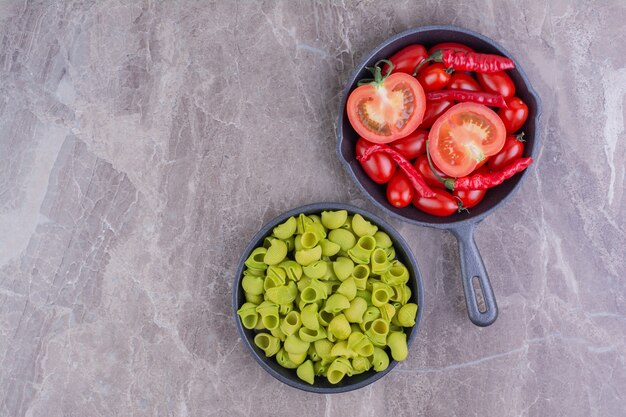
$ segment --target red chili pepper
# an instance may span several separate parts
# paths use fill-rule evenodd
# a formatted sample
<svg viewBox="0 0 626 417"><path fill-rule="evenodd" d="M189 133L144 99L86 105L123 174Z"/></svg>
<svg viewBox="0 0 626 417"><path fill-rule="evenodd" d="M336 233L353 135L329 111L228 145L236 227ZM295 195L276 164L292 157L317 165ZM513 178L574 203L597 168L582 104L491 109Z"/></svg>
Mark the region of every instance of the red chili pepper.
<svg viewBox="0 0 626 417"><path fill-rule="evenodd" d="M529 156L528 158L521 158L505 167L502 171L492 172L488 174L477 174L467 177L458 178L454 180L452 190L478 190L492 188L502 183L507 179L527 168L533 161Z"/></svg>
<svg viewBox="0 0 626 417"><path fill-rule="evenodd" d="M479 103L484 105L502 108L509 108L502 95L483 92L470 91L457 89L451 89L449 90L443 90L428 92L425 99L434 101L439 100L454 100L460 102L470 102Z"/></svg>
<svg viewBox="0 0 626 417"><path fill-rule="evenodd" d="M491 188L501 184L506 180L518 173L526 169L533 161L530 157L524 158L520 158L505 167L500 171L491 172L487 174L477 173L471 176L456 178L443 178L437 175L432 164L428 150L428 142L427 144L427 153L428 161L433 171L444 184L445 187L453 191L458 190L483 190Z"/></svg>
<svg viewBox="0 0 626 417"><path fill-rule="evenodd" d="M434 197L435 194L418 171L414 168L412 164L399 153L386 145L378 144L370 147L359 157L356 158L361 162L364 162L372 155L376 153L384 153L389 155L398 165L406 175L417 194L423 197Z"/></svg>
<svg viewBox="0 0 626 417"><path fill-rule="evenodd" d="M440 49L435 51L427 58L420 63L413 72L414 77L420 68L428 62L441 62L448 67L458 71L473 71L481 73L492 73L515 68L514 62L510 59L499 55L489 54L484 54L472 52L461 52L448 49Z"/></svg>

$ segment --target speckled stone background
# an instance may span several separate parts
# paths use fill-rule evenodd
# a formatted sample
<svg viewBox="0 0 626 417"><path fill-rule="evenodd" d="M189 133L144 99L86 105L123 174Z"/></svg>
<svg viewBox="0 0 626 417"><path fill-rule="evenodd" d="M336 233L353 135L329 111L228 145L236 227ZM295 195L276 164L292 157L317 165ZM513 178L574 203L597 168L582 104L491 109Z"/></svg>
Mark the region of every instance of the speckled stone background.
<svg viewBox="0 0 626 417"><path fill-rule="evenodd" d="M626 4L622 0L556 1L365 1L236 2L131 1L2 1L0 11L0 416L10 416L471 416L622 416L626 410L625 203ZM344 172L334 152L334 126L342 84L363 55L387 37L408 28L430 24L454 24L479 31L501 43L520 60L543 100L543 147L537 167L513 200L479 226L477 238L499 302L501 316L493 326L481 330L468 321L462 296L456 242L450 234L391 221L409 241L423 270L426 288L423 326L407 360L376 384L349 394L326 396L304 393L278 383L253 361L235 332L230 302L233 275L242 249L264 222L289 208L323 200L347 202L373 210Z"/></svg>

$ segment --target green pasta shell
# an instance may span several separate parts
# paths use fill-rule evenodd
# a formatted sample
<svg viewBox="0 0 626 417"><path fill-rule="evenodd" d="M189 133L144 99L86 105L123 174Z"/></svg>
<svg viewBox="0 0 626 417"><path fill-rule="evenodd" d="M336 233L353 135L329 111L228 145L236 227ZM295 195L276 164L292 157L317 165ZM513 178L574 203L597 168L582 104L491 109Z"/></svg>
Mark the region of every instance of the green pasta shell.
<svg viewBox="0 0 626 417"><path fill-rule="evenodd" d="M320 242L320 246L322 250L322 256L329 256L327 257L333 256L337 254L341 248L341 246L327 239L322 239Z"/></svg>
<svg viewBox="0 0 626 417"><path fill-rule="evenodd" d="M395 285L406 284L409 279L409 273L407 268L400 262L396 260L392 262L391 267L383 274L381 276L382 281L390 285Z"/></svg>
<svg viewBox="0 0 626 417"><path fill-rule="evenodd" d="M257 276L245 275L242 279L242 287L244 291L252 295L259 295L263 293L264 289L264 278Z"/></svg>
<svg viewBox="0 0 626 417"><path fill-rule="evenodd" d="M343 295L350 301L354 299L356 295L357 290L355 281L353 277L349 277L341 283L336 292Z"/></svg>
<svg viewBox="0 0 626 417"><path fill-rule="evenodd" d="M271 334L282 342L286 339L286 335L284 334L280 328L280 325L275 328L269 330Z"/></svg>
<svg viewBox="0 0 626 417"><path fill-rule="evenodd" d="M345 210L340 210L336 211L323 211L321 214L321 221L324 226L328 229L337 229L341 227L347 220L348 216L348 212Z"/></svg>
<svg viewBox="0 0 626 417"><path fill-rule="evenodd" d="M348 338L351 332L351 327L344 314L338 314L331 320L328 326L328 332L332 334L337 340L344 340Z"/></svg>
<svg viewBox="0 0 626 417"><path fill-rule="evenodd" d="M318 327L318 329L314 330L305 327L301 327L299 330L298 335L302 341L307 342L314 342L327 337L327 331L322 327Z"/></svg>
<svg viewBox="0 0 626 417"><path fill-rule="evenodd" d="M318 305L313 303L314 304L308 304L304 306L301 310L300 319L301 317L302 325L305 327L312 330L317 330L319 327L318 314Z"/></svg>
<svg viewBox="0 0 626 417"><path fill-rule="evenodd" d="M374 346L367 336L360 332L354 332L350 334L347 342L348 346L348 349L354 352L360 356L367 357L372 355L374 350Z"/></svg>
<svg viewBox="0 0 626 417"><path fill-rule="evenodd" d="M314 247L319 243L320 239L318 235L312 232L306 232L301 235L298 235L300 244L299 243L299 248L306 249L310 249Z"/></svg>
<svg viewBox="0 0 626 417"><path fill-rule="evenodd" d="M279 325L279 308L277 304L267 301L266 300L255 308L260 315L263 323L265 327L270 330L277 328Z"/></svg>
<svg viewBox="0 0 626 417"><path fill-rule="evenodd" d="M299 354L287 352L288 357L290 361L297 365L299 365L306 361L308 349L307 352L301 353L297 353Z"/></svg>
<svg viewBox="0 0 626 417"><path fill-rule="evenodd" d="M343 312L347 319L351 323L361 323L363 320L363 316L368 306L366 300L358 296L350 302L350 306L346 309Z"/></svg>
<svg viewBox="0 0 626 417"><path fill-rule="evenodd" d="M410 288L406 285L402 284L403 285L398 285L392 286L393 294L391 298L392 301L398 302L402 305L406 304L409 300L411 296L411 292Z"/></svg>
<svg viewBox="0 0 626 417"><path fill-rule="evenodd" d="M406 339L406 334L399 332L391 332L387 338L387 344L390 348L393 359L397 361L402 361L407 358L408 353L408 349Z"/></svg>
<svg viewBox="0 0 626 417"><path fill-rule="evenodd" d="M294 281L290 281L287 285L276 287L268 288L265 294L266 299L274 303L281 305L287 304L292 302L296 299L297 293L297 287Z"/></svg>
<svg viewBox="0 0 626 417"><path fill-rule="evenodd" d="M300 297L303 302L308 303L312 303L317 301L322 300L327 298L327 293L325 285L316 279L312 279L310 284L301 291Z"/></svg>
<svg viewBox="0 0 626 417"><path fill-rule="evenodd" d="M333 268L334 272L338 279L342 281L349 277L352 273L354 269L354 264L352 260L348 258L344 257L338 257L333 263Z"/></svg>
<svg viewBox="0 0 626 417"><path fill-rule="evenodd" d="M298 335L293 334L286 337L284 344L284 348L286 352L298 354L305 353L308 351L310 342L306 342L301 339Z"/></svg>
<svg viewBox="0 0 626 417"><path fill-rule="evenodd" d="M312 263L302 268L305 275L312 278L319 279L325 277L328 267L328 262L321 260Z"/></svg>
<svg viewBox="0 0 626 417"><path fill-rule="evenodd" d="M358 264L370 264L370 257L375 248L375 239L371 236L361 236L358 240L355 246L348 250L348 254L353 261Z"/></svg>
<svg viewBox="0 0 626 417"><path fill-rule="evenodd" d="M374 235L374 237L376 241L376 247L379 248L383 248L383 249L392 247L393 244L391 239L388 234L384 232L379 230Z"/></svg>
<svg viewBox="0 0 626 417"><path fill-rule="evenodd" d="M381 275L388 271L392 267L392 263L387 259L387 254L384 250L380 248L376 248L371 255L371 270L373 274Z"/></svg>
<svg viewBox="0 0 626 417"><path fill-rule="evenodd" d="M397 313L397 321L400 326L407 327L411 327L415 325L415 321L418 308L417 304L413 303L407 303L401 307Z"/></svg>
<svg viewBox="0 0 626 417"><path fill-rule="evenodd" d="M273 235L279 239L285 240L293 236L296 231L296 227L297 223L296 219L293 217L291 217L281 224L277 226L273 229Z"/></svg>
<svg viewBox="0 0 626 417"><path fill-rule="evenodd" d="M321 223L313 222L304 225L304 229L305 233L312 233L316 235L318 239L318 241L327 237L326 229L324 227Z"/></svg>
<svg viewBox="0 0 626 417"><path fill-rule="evenodd" d="M251 294L244 291L244 295L246 302L249 302L257 305L261 303L264 299L262 295L260 294Z"/></svg>
<svg viewBox="0 0 626 417"><path fill-rule="evenodd" d="M373 368L376 372L380 372L386 370L389 365L389 358L386 352L382 349L375 346L372 360L372 364Z"/></svg>
<svg viewBox="0 0 626 417"><path fill-rule="evenodd" d="M359 356L352 359L352 362L353 374L359 374L367 371L371 368L371 364L368 358Z"/></svg>
<svg viewBox="0 0 626 417"><path fill-rule="evenodd" d="M300 328L302 324L300 313L296 311L291 311L282 319L280 324L280 328L283 333L288 336L296 333Z"/></svg>
<svg viewBox="0 0 626 417"><path fill-rule="evenodd" d="M310 360L306 360L297 368L296 373L299 378L304 381L312 385L314 384L315 370L314 372L313 362Z"/></svg>
<svg viewBox="0 0 626 417"><path fill-rule="evenodd" d="M310 249L306 249L296 250L295 255L296 262L303 266L306 266L312 263L321 259L322 254L322 250L319 245Z"/></svg>
<svg viewBox="0 0 626 417"><path fill-rule="evenodd" d="M327 375L328 381L332 384L336 384L340 382L344 376L352 373L352 367L350 362L348 359L339 357L334 360L329 366L327 371Z"/></svg>
<svg viewBox="0 0 626 417"><path fill-rule="evenodd" d="M386 341L389 330L389 323L381 318L377 318L379 319L374 320L369 328L365 333L366 335L375 346L383 347L386 345Z"/></svg>
<svg viewBox="0 0 626 417"><path fill-rule="evenodd" d="M314 347L317 353L322 360L329 361L333 359L331 352L333 345L328 339L324 338L314 342Z"/></svg>
<svg viewBox="0 0 626 417"><path fill-rule="evenodd" d="M324 310L334 314L338 313L343 310L349 308L350 302L346 296L341 294L335 293L330 296L325 303Z"/></svg>
<svg viewBox="0 0 626 417"><path fill-rule="evenodd" d="M327 369L330 364L322 361L320 361L314 363L314 372L316 376L323 376L325 377L327 373Z"/></svg>
<svg viewBox="0 0 626 417"><path fill-rule="evenodd" d="M266 333L259 333L255 336L254 341L255 345L265 352L266 357L270 357L278 353L280 346L280 342L277 338Z"/></svg>
<svg viewBox="0 0 626 417"><path fill-rule="evenodd" d="M279 264L280 268L285 271L287 278L293 281L299 281L303 273L302 268L297 262L290 260L286 260Z"/></svg>
<svg viewBox="0 0 626 417"><path fill-rule="evenodd" d="M329 232L328 236L328 240L335 243L339 245L343 251L347 251L355 245L357 240L355 236L351 231L344 229L334 229Z"/></svg>
<svg viewBox="0 0 626 417"><path fill-rule="evenodd" d="M339 356L350 358L356 357L357 353L349 349L348 344L349 343L345 340L338 342L334 344L332 349L331 350L331 355L337 357L341 357Z"/></svg>
<svg viewBox="0 0 626 417"><path fill-rule="evenodd" d="M259 247L254 249L244 263L248 268L258 270L266 270L267 266L264 261L264 258L267 252L267 248Z"/></svg>
<svg viewBox="0 0 626 417"><path fill-rule="evenodd" d="M272 241L271 245L264 256L264 263L268 265L274 265L278 264L286 258L287 252L287 246L285 242L277 239Z"/></svg>
<svg viewBox="0 0 626 417"><path fill-rule="evenodd" d="M391 298L394 293L392 289L387 284L380 282L374 282L372 285L372 302L374 306L379 307L389 302Z"/></svg>
<svg viewBox="0 0 626 417"><path fill-rule="evenodd" d="M395 307L391 304L385 304L381 306L380 305L379 309L381 313L381 318L390 323L396 313L396 311Z"/></svg>
<svg viewBox="0 0 626 417"><path fill-rule="evenodd" d="M370 268L366 265L360 264L355 266L352 272L351 276L354 278L356 286L358 290L365 290L366 288L367 280L370 274Z"/></svg>
<svg viewBox="0 0 626 417"><path fill-rule="evenodd" d="M256 310L256 305L248 302L243 304L237 312L239 316L243 326L247 329L253 329L257 326L259 316Z"/></svg>
<svg viewBox="0 0 626 417"><path fill-rule="evenodd" d="M360 237L365 236L372 236L378 231L378 227L374 225L370 222L366 220L359 214L354 214L352 221L352 229L356 235Z"/></svg>
<svg viewBox="0 0 626 417"><path fill-rule="evenodd" d="M283 349L280 349L276 355L276 359L279 365L280 365L285 368L291 369L295 369L298 367L289 357L287 352Z"/></svg>
<svg viewBox="0 0 626 417"><path fill-rule="evenodd" d="M333 313L332 313L328 311L322 310L318 312L318 320L321 326L328 326L331 321L334 317Z"/></svg>

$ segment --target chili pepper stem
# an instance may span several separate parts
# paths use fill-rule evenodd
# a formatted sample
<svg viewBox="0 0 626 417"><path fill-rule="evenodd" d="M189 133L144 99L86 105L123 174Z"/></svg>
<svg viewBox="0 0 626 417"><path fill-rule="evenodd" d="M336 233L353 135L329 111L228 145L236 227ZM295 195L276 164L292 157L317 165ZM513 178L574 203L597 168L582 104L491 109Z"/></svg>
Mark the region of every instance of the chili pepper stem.
<svg viewBox="0 0 626 417"><path fill-rule="evenodd" d="M522 132L517 135L515 135L515 139L520 142L525 142L524 136L525 134L526 133Z"/></svg>
<svg viewBox="0 0 626 417"><path fill-rule="evenodd" d="M453 191L454 191L454 179L441 177L435 169L430 156L429 149L429 142L427 139L426 144L426 153L429 166L435 177L445 185L445 187Z"/></svg>

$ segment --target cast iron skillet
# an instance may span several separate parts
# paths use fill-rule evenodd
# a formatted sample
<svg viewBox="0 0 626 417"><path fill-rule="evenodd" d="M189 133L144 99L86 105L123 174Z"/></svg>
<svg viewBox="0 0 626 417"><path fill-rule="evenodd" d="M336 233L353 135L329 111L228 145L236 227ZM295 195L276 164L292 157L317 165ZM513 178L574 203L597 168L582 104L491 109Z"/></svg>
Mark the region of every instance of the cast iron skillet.
<svg viewBox="0 0 626 417"><path fill-rule="evenodd" d="M370 52L356 69L349 79L343 93L337 127L337 152L346 170L358 186L373 203L394 217L417 225L449 230L457 237L460 255L462 280L469 318L477 326L488 326L496 320L498 312L495 297L482 259L474 240L474 230L477 224L512 197L532 169L535 163L528 169L489 191L482 202L472 209L470 213L458 213L448 217L436 217L420 211L411 205L405 208L395 208L387 202L384 185L378 185L367 176L355 157L355 144L359 137L350 125L346 112L346 102L350 92L355 88L358 80L371 76L365 67L374 65L378 60L387 58L408 45L419 43L429 47L441 42L459 42L467 45L479 52L500 54L515 60L516 69L508 71L516 86L516 96L520 98L528 105L529 111L528 119L522 129L525 133L525 145L524 156L532 156L536 161L539 150L541 104L540 100L519 64L508 51L492 40L473 31L453 26L426 26L408 30L390 38Z"/></svg>
<svg viewBox="0 0 626 417"><path fill-rule="evenodd" d="M280 366L274 357L269 358L254 344L253 339L256 333L243 327L236 311L245 301L241 283L245 261L254 248L263 245L264 238L269 235L274 227L291 217L302 213L309 214L320 213L326 210L346 210L351 214L358 213L376 225L390 236L396 250L396 256L408 269L411 277L407 284L412 292L410 302L415 303L419 306L415 325L411 328L404 328L407 335L407 344L409 349L417 334L422 315L424 302L422 278L418 265L407 243L393 227L377 216L367 211L348 204L334 203L317 203L296 208L284 213L267 223L253 238L240 259L236 273L233 289L233 310L237 329L244 343L254 358L267 372L280 381L293 387L306 391L325 394L330 393L341 393L361 388L374 382L381 378L394 368L397 362L390 358L390 363L387 369L381 372L371 370L361 374L344 378L340 383L333 385L323 378L316 378L315 385L310 385L299 379L294 369L287 369Z"/></svg>

